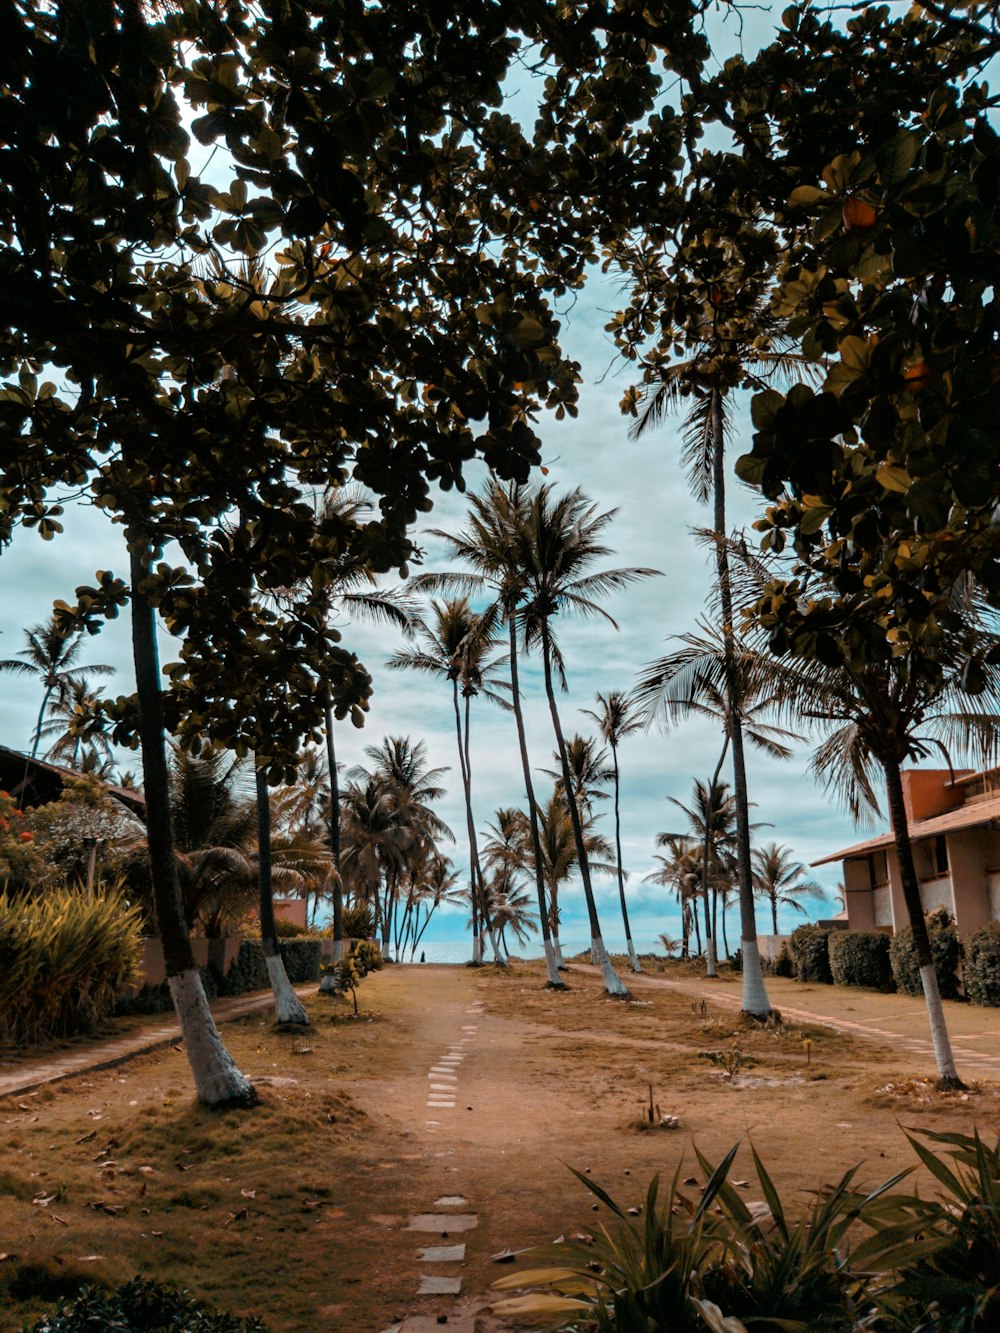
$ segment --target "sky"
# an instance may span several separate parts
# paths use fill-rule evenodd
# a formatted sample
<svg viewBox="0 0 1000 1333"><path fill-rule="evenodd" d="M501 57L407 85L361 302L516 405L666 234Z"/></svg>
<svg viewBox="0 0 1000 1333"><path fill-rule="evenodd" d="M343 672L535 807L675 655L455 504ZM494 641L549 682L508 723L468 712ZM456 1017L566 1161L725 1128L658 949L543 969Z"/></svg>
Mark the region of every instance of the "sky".
<svg viewBox="0 0 1000 1333"><path fill-rule="evenodd" d="M538 423L549 480L559 491L579 486L602 510L618 509L605 535L615 553L608 566L649 566L662 572L605 603L620 628L566 619L555 626L567 663L569 690L561 704L564 732L591 734L592 723L581 714L599 692L629 689L642 666L669 650L673 636L696 630L711 588L710 558L692 535L711 515L690 496L679 462L679 422L673 419L634 442L617 405L632 372L619 361L605 327L620 297L610 280L597 276L561 319L563 346L582 366L579 418L561 422L543 415ZM684 831L684 816L667 798L689 802L694 778L709 779L723 739L717 726L691 720L667 735L654 732L629 738L621 747L623 863L629 873L628 900L637 947L653 949L660 934L680 935L678 909L665 889L642 881L654 867L656 833ZM344 766L364 761L364 748L391 734L425 740L430 764L450 768L440 812L459 838L452 852L459 867L467 856L450 698L445 687L423 677L386 670L385 661L402 643L395 630L344 624L344 646L356 650L374 677L375 693L363 732L342 723L336 741ZM67 598L99 568L128 574L122 529L88 507L76 504L67 511L64 534L49 543L24 530L0 556L0 659L14 656L23 646L23 629L46 618L55 598ZM791 760L781 763L748 751L748 777L758 841L786 843L797 860L807 863L855 840L851 819L807 776L808 748L800 746ZM473 794L480 830L500 806L523 804L524 796L513 719L483 703L473 710L472 756ZM5 673L0 676L0 743L26 750L41 696L33 682ZM538 662L527 661L522 668L529 749L535 769L554 767L552 736ZM106 662L117 669L106 690L111 695L133 690L128 620L125 615L85 644L81 662ZM430 526L455 531L465 519L465 497L441 492L416 537L426 554L421 572L454 568L440 542L425 534ZM607 943L621 948L623 937L615 881L598 876L594 884ZM582 944L588 935L581 890L571 887L562 893L564 942ZM750 526L760 501L737 482L729 467L730 524ZM464 938L461 913L435 918L426 937L429 958L437 942ZM810 917L834 914L839 864L810 872L831 893L827 903L809 904ZM729 464L749 445L749 403L737 416ZM720 55L737 40L731 28L715 32ZM486 471L478 464L467 472L470 491L483 482ZM161 660L176 656L167 633L161 629ZM788 930L805 917L782 912L780 926ZM768 909L758 908L758 929L770 930ZM738 937L738 916L730 913L730 940ZM602 831L613 837L609 803L609 813L601 822ZM135 767L138 757L125 754L125 765ZM751 15L759 32L765 16ZM542 792L549 780L537 775Z"/></svg>

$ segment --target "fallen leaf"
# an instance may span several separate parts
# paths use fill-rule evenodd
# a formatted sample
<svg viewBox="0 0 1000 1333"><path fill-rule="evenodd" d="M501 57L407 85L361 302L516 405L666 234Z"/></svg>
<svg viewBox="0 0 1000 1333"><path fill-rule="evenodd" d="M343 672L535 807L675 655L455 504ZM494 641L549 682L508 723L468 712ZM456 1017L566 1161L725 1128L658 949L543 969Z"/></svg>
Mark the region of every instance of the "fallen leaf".
<svg viewBox="0 0 1000 1333"><path fill-rule="evenodd" d="M8 1252L0 1252L0 1262L9 1260L11 1261L16 1260L18 1256L16 1254Z"/></svg>
<svg viewBox="0 0 1000 1333"><path fill-rule="evenodd" d="M517 1255L513 1251L506 1247L503 1250L491 1256L491 1261L498 1263L510 1263L515 1261Z"/></svg>
<svg viewBox="0 0 1000 1333"><path fill-rule="evenodd" d="M105 1261L105 1256L94 1254L92 1255L79 1256L77 1262L87 1263L96 1262L101 1262Z"/></svg>
<svg viewBox="0 0 1000 1333"><path fill-rule="evenodd" d="M225 1229L234 1222L246 1219L248 1215L248 1209L242 1208L234 1212L229 1212L227 1220L223 1225Z"/></svg>
<svg viewBox="0 0 1000 1333"><path fill-rule="evenodd" d="M139 1173L145 1175L150 1175L155 1174L154 1168L147 1165L144 1165L137 1168Z"/></svg>
<svg viewBox="0 0 1000 1333"><path fill-rule="evenodd" d="M96 1138L97 1132L95 1128L88 1133L75 1140L76 1144L83 1144L91 1141Z"/></svg>
<svg viewBox="0 0 1000 1333"><path fill-rule="evenodd" d="M256 1189L245 1189L245 1188L241 1190L241 1196L250 1199L255 1199L256 1195Z"/></svg>
<svg viewBox="0 0 1000 1333"><path fill-rule="evenodd" d="M155 1231L155 1230L150 1233L153 1237L161 1238L164 1236L164 1232L160 1231Z"/></svg>
<svg viewBox="0 0 1000 1333"><path fill-rule="evenodd" d="M64 1226L68 1226L69 1225L66 1219L57 1214L49 1214L52 1220Z"/></svg>
<svg viewBox="0 0 1000 1333"><path fill-rule="evenodd" d="M44 1191L35 1195L32 1199L32 1203L42 1207L46 1207L57 1198L57 1193L45 1194Z"/></svg>

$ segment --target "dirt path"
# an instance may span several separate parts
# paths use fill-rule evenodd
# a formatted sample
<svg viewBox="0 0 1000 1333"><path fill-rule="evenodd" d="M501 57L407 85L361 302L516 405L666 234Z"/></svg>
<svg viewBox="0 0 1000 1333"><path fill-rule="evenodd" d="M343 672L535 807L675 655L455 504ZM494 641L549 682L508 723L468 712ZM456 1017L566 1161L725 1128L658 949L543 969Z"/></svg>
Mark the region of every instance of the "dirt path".
<svg viewBox="0 0 1000 1333"><path fill-rule="evenodd" d="M787 1021L780 1029L745 1032L737 1022L738 991L733 985L638 978L633 1004L609 1000L588 967L571 968L567 993L546 991L542 971L525 965L504 976L454 966L392 967L364 979L359 1022L343 1002L311 997L312 1029L289 1037L259 1013L227 1026L225 1039L241 1068L262 1079L264 1105L251 1113L212 1114L192 1105L185 1056L175 1047L0 1103L0 1329L19 1329L52 1301L38 1274L65 1284L76 1272L117 1283L138 1270L165 1281L182 1281L214 1306L258 1314L276 1333L432 1332L443 1317L453 1333L484 1333L498 1327L487 1313L491 1282L517 1269L493 1256L589 1231L610 1217L567 1168L573 1166L626 1206L641 1204L652 1176L705 1179L694 1147L715 1163L739 1141L733 1177L758 1199L748 1144L753 1140L790 1205L861 1160L863 1182L874 1184L915 1160L899 1124L995 1133L1000 1123L1000 1097L987 1090L942 1100L911 1080L930 1071L917 1037L921 1006L898 1002L891 1023L858 992L835 999L859 1009L825 1014L810 995L772 988ZM660 1112L679 1117L679 1129L663 1131L642 1120L651 1090ZM962 1031L985 1048L998 1017L987 1014L983 1032ZM800 1027L794 1009L827 1027Z"/></svg>

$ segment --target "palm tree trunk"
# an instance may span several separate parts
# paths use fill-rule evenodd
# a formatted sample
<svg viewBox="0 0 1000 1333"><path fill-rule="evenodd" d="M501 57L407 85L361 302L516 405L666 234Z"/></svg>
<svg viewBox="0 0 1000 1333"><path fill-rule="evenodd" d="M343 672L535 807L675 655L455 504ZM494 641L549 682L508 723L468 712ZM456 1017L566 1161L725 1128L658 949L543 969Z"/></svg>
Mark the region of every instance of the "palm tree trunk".
<svg viewBox="0 0 1000 1333"><path fill-rule="evenodd" d="M29 759L34 760L37 756L43 723L49 700L55 687L51 684L47 684L43 696L42 704L37 719L32 741L32 746Z"/></svg>
<svg viewBox="0 0 1000 1333"><path fill-rule="evenodd" d="M562 964L550 928L541 844L536 803L534 795L519 686L519 672L517 650L516 618L512 610L508 616L512 697L526 796L539 911L539 917L546 963L547 987L565 989L565 984L558 973Z"/></svg>
<svg viewBox="0 0 1000 1333"><path fill-rule="evenodd" d="M259 1099L251 1083L240 1073L228 1052L215 1025L195 961L184 916L171 824L163 709L156 644L154 611L142 587L149 575L148 544L144 532L129 528L132 612L132 641L135 666L151 882L169 989L180 1025L199 1100L210 1106L254 1106Z"/></svg>
<svg viewBox="0 0 1000 1333"><path fill-rule="evenodd" d="M943 1090L952 1090L964 1087L957 1072L948 1032L914 865L898 760L882 758L882 764L887 783L890 819L899 866L901 882L928 1014L932 1041L939 1078L939 1087Z"/></svg>
<svg viewBox="0 0 1000 1333"><path fill-rule="evenodd" d="M757 938L750 849L749 808L740 707L733 657L734 628L731 585L728 558L724 542L726 531L724 447L724 428L721 391L713 388L711 408L713 440L713 480L717 567L726 651L726 685L728 712L728 728L733 757L736 828L736 853L741 922L742 990L742 1008L744 1013L763 1018L772 1013L761 966Z"/></svg>
<svg viewBox="0 0 1000 1333"><path fill-rule="evenodd" d="M725 957L727 961L730 959L730 951L728 943L726 914L727 910L727 901L723 894L722 907L722 935Z"/></svg>
<svg viewBox="0 0 1000 1333"><path fill-rule="evenodd" d="M691 916L694 926L697 953L700 957L703 949L699 918L697 906L697 900L691 907Z"/></svg>
<svg viewBox="0 0 1000 1333"><path fill-rule="evenodd" d="M553 686L550 642L547 621L542 622L543 667L546 692L559 755L565 794L573 831L578 863L590 920L592 957L600 968L607 994L618 997L628 997L629 992L614 970L604 945L591 882L589 866L579 809L576 800Z"/></svg>
<svg viewBox="0 0 1000 1333"><path fill-rule="evenodd" d="M617 871L620 901L625 933L627 952L631 969L635 973L641 973L642 969L639 963L632 938L626 902L622 856L622 850L620 824L620 776L617 755L617 745L611 744L614 769L614 807Z"/></svg>
<svg viewBox="0 0 1000 1333"><path fill-rule="evenodd" d="M325 709L325 734L329 779L330 816L329 821L329 836L334 873L331 877L333 908L333 938L334 946L331 957L334 962L339 961L343 955L344 932L343 927L343 888L341 874L341 822L339 784L335 751L333 702L329 686L327 686Z"/></svg>
<svg viewBox="0 0 1000 1333"><path fill-rule="evenodd" d="M275 1002L275 1016L278 1023L309 1025L309 1017L289 981L280 951L274 914L271 845L271 817L267 777L263 768L257 767L255 774L256 814L257 819L259 911L262 943L266 966Z"/></svg>
<svg viewBox="0 0 1000 1333"><path fill-rule="evenodd" d="M708 904L712 829L710 815L714 808L715 794L723 764L727 755L729 744L729 733L727 729L722 750L709 787L708 800L705 821L705 833L703 845L702 880L705 906L706 950L707 957L706 972L708 977L715 977L717 973L717 955L714 932Z"/></svg>
<svg viewBox="0 0 1000 1333"><path fill-rule="evenodd" d="M775 892L770 895L771 903L773 934L775 936L779 935L777 913L777 896Z"/></svg>
<svg viewBox="0 0 1000 1333"><path fill-rule="evenodd" d="M464 712L464 768L467 793L467 809L470 831L470 843L472 859L479 897L481 919L484 932L488 935L493 953L493 963L498 966L506 966L496 929L490 917L489 902L478 853L478 845L472 804L470 742L471 726L471 694L466 692ZM485 952L485 941L482 947Z"/></svg>
<svg viewBox="0 0 1000 1333"><path fill-rule="evenodd" d="M470 903L473 939L473 965L478 966L483 963L483 948L479 917L479 896L476 871L475 837L471 804L471 796L466 765L458 682L457 677L452 680L453 692L453 708L467 825L467 836L469 845L470 891Z"/></svg>

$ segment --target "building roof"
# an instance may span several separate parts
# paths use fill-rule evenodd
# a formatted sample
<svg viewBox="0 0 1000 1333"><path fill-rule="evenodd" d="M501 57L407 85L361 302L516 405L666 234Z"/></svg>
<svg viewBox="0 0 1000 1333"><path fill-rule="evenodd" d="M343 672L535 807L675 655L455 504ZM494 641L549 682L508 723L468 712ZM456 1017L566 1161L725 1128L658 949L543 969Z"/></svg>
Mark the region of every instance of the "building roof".
<svg viewBox="0 0 1000 1333"><path fill-rule="evenodd" d="M1000 820L1000 795L967 805L961 806L951 811L922 820L909 822L910 838L914 841L937 836L962 829L986 825ZM852 859L893 846L894 841L893 834L887 833L838 851L812 862L813 867L836 861Z"/></svg>
<svg viewBox="0 0 1000 1333"><path fill-rule="evenodd" d="M58 798L65 781L83 776L78 770L30 757L23 753L0 745L0 789L6 790L25 805L41 804ZM145 818L145 800L141 791L110 784L101 780L108 794L141 818Z"/></svg>

